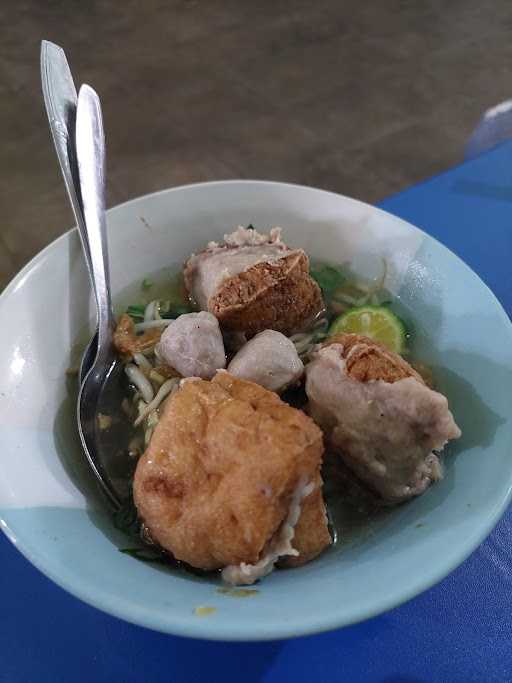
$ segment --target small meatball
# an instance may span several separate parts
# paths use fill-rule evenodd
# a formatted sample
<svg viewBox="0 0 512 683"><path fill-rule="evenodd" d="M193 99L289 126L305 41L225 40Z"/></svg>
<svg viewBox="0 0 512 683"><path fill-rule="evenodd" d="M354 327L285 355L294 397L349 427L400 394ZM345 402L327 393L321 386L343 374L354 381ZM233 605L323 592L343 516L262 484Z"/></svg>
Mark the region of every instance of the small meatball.
<svg viewBox="0 0 512 683"><path fill-rule="evenodd" d="M319 477L323 448L321 431L308 416L286 404L274 393L221 371L209 382L197 379L185 380L166 404L146 452L139 460L134 479L134 498L138 511L152 538L176 558L203 570L226 569L225 580L246 583L268 572L281 552L297 554L293 544L294 527L300 523L302 497L310 494L313 488L321 499L321 481ZM319 527L308 532L324 538L324 547L331 542L325 539L325 520L319 519Z"/></svg>
<svg viewBox="0 0 512 683"><path fill-rule="evenodd" d="M222 336L217 319L212 314L204 312L183 314L170 323L163 333L156 350L159 357L167 364L178 371L184 377L199 377L205 379L209 379L215 375L216 370L226 368L226 358Z"/></svg>
<svg viewBox="0 0 512 683"><path fill-rule="evenodd" d="M239 378L254 382L272 391L279 392L298 380L303 374L304 366L297 353L295 346L291 340L280 333L273 330L267 330L255 336L241 348L231 361L228 367L228 372Z"/></svg>
<svg viewBox="0 0 512 683"><path fill-rule="evenodd" d="M302 249L291 250L280 238L280 229L274 228L269 235L261 234L254 230L240 228L230 235L226 235L224 244L210 243L205 250L190 257L184 268L185 283L189 293L202 309L210 311L219 319L224 331L244 333L248 338L266 329L272 329L288 334L300 331L324 308L321 292L316 282L309 276L309 259Z"/></svg>
<svg viewBox="0 0 512 683"><path fill-rule="evenodd" d="M426 386L423 380L406 361L368 338L357 335L339 335L327 341L306 369L306 391L309 401L309 413L322 429L329 444L352 472L386 502L398 502L422 493L431 482L442 477L441 465L434 451L441 451L448 440L459 438L461 433L454 420L445 397Z"/></svg>

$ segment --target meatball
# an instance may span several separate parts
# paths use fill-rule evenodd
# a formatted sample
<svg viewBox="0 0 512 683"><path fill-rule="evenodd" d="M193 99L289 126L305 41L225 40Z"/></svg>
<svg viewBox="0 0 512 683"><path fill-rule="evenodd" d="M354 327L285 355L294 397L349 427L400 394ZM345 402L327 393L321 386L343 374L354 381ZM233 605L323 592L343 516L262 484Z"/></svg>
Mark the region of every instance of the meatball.
<svg viewBox="0 0 512 683"><path fill-rule="evenodd" d="M189 293L202 309L213 313L219 320L224 331L243 333L250 337L266 329L271 329L290 334L304 329L324 307L320 289L315 281L309 276L309 259L302 249L291 250L280 238L280 229L274 228L269 235L261 234L254 230L241 228L226 237L223 244L210 243L205 250L190 257L184 268L185 283Z"/></svg>
<svg viewBox="0 0 512 683"><path fill-rule="evenodd" d="M304 365L299 357L293 342L282 334L273 330L265 330L254 337L242 347L229 363L228 372L237 377L254 382L272 391L278 392L300 379L304 370Z"/></svg>
<svg viewBox="0 0 512 683"><path fill-rule="evenodd" d="M163 333L156 348L157 354L162 361L174 368L184 377L198 377L206 379L213 377L217 369L223 369L226 365L226 358L222 336L217 319L212 314L205 312L183 314L170 323Z"/></svg>
<svg viewBox="0 0 512 683"><path fill-rule="evenodd" d="M296 519L289 517L298 507L299 521L302 499L315 494L318 506L323 504L319 474L323 450L322 433L310 418L282 402L277 395L255 384L235 378L223 370L210 382L197 379L183 380L181 387L168 401L147 450L138 463L134 479L134 500L140 515L153 539L177 558L195 567L207 570L226 568L225 580L238 583L237 572L249 574L249 582L255 580L259 562L265 564L265 573L272 568L275 559L268 563L269 551L298 552L291 547ZM323 540L315 549L317 555L330 541L325 535L325 520L319 519L319 528L308 528L307 533L319 535Z"/></svg>
<svg viewBox="0 0 512 683"><path fill-rule="evenodd" d="M461 434L448 407L447 399L441 394L427 387L421 378L406 361L368 338L356 335L339 335L326 342L306 369L306 391L309 401L309 413L322 429L330 446L356 476L388 502L398 502L422 493L432 481L442 477L441 465L435 451L441 451L448 440L458 438Z"/></svg>

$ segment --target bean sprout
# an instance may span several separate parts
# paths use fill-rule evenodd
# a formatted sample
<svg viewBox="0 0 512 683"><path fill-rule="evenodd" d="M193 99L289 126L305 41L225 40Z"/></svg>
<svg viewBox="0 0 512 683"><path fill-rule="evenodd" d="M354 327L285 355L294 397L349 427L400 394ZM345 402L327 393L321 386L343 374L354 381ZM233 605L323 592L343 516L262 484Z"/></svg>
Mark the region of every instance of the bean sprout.
<svg viewBox="0 0 512 683"><path fill-rule="evenodd" d="M129 364L125 367L125 371L129 379L136 387L140 392L145 402L149 403L153 400L154 392L151 384L139 368L133 364Z"/></svg>
<svg viewBox="0 0 512 683"><path fill-rule="evenodd" d="M173 321L170 319L161 319L159 320L152 320L139 323L135 324L135 332L141 332L152 328L165 327Z"/></svg>
<svg viewBox="0 0 512 683"><path fill-rule="evenodd" d="M294 344L297 352L299 356L303 354L311 343L313 338L313 331L308 333L299 333L291 336L290 339Z"/></svg>
<svg viewBox="0 0 512 683"><path fill-rule="evenodd" d="M158 302L154 300L147 304L147 305L144 312L144 322L148 322L154 320L155 316L155 309L156 305Z"/></svg>
<svg viewBox="0 0 512 683"><path fill-rule="evenodd" d="M147 420L147 426L144 435L144 441L146 447L149 443L155 427L158 422L158 414L156 410L150 413Z"/></svg>
<svg viewBox="0 0 512 683"><path fill-rule="evenodd" d="M315 345L326 336L326 334L328 327L328 319L323 316L316 321L308 332L297 333L291 336L290 339L295 345L297 353L301 358L309 354Z"/></svg>
<svg viewBox="0 0 512 683"><path fill-rule="evenodd" d="M153 368L151 363L142 353L136 352L133 355L133 359L137 366L144 372L150 372Z"/></svg>
<svg viewBox="0 0 512 683"><path fill-rule="evenodd" d="M338 314L344 313L348 308L364 306L369 304L374 305L378 305L379 301L378 292L383 289L387 275L388 269L387 259L382 258L383 268L381 276L372 284L359 280L355 280L340 288L335 292L330 303L330 308L333 313Z"/></svg>
<svg viewBox="0 0 512 683"><path fill-rule="evenodd" d="M165 377L163 376L154 369L152 369L149 373L149 379L160 386L164 384L165 380Z"/></svg>
<svg viewBox="0 0 512 683"><path fill-rule="evenodd" d="M180 380L177 378L172 378L168 380L161 386L153 400L147 404L145 408L141 411L134 423L134 426L138 426L149 414L156 410L165 398L171 393L177 389Z"/></svg>

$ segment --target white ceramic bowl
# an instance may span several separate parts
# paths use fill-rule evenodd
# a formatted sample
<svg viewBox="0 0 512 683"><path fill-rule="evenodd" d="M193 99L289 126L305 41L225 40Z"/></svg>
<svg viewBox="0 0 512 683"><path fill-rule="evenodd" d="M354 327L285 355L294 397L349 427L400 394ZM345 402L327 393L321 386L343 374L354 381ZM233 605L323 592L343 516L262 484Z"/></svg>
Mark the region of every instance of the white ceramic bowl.
<svg viewBox="0 0 512 683"><path fill-rule="evenodd" d="M289 243L303 247L314 257L354 264L364 270L372 255L385 256L389 265L388 284L416 326L416 355L432 365L465 435L448 452L446 478L418 499L399 507L368 533L338 544L316 561L300 569L276 572L259 585L256 596L239 601L217 592L218 581L138 561L117 551L130 543L114 528L91 480L76 437L74 391L66 374L73 345L86 338L92 312L88 280L76 231L69 232L50 245L22 270L0 297L0 321L3 331L0 371L3 381L0 397L0 520L3 529L29 560L60 585L87 602L127 620L174 634L223 639L267 639L316 632L365 619L407 600L445 576L478 545L495 524L511 496L512 468L509 452L512 435L511 406L512 330L507 317L490 291L467 266L437 242L396 217L356 201L320 190L276 183L231 181L181 187L134 200L108 211L113 292L119 294L161 268L175 268L188 254L240 224L266 228L280 224ZM193 612L196 606L214 606L217 612L203 619Z"/></svg>

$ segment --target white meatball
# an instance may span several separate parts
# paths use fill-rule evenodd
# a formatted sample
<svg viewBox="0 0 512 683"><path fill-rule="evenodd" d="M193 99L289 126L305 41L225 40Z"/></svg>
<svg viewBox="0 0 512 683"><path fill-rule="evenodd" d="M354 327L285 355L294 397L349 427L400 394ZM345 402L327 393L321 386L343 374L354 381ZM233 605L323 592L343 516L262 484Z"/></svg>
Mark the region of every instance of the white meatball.
<svg viewBox="0 0 512 683"><path fill-rule="evenodd" d="M239 378L254 382L272 391L278 392L299 379L304 371L304 366L298 355L293 342L281 333L273 330L265 330L254 337L241 348L231 361L228 367L228 372Z"/></svg>
<svg viewBox="0 0 512 683"><path fill-rule="evenodd" d="M211 379L215 374L216 370L226 368L226 359L222 335L217 319L212 314L205 312L182 314L175 320L170 323L163 333L157 348L157 352L161 359L176 370L184 377L199 377L203 379Z"/></svg>

